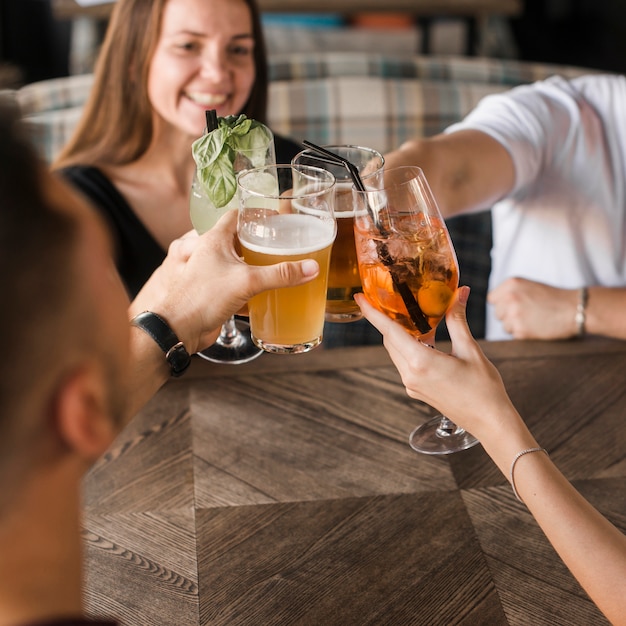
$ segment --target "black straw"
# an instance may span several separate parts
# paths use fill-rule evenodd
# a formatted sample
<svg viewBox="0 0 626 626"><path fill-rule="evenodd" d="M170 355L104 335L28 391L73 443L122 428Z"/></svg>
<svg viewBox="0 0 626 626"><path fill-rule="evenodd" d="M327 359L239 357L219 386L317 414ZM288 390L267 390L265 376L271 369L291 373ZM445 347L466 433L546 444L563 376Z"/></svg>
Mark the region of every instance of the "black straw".
<svg viewBox="0 0 626 626"><path fill-rule="evenodd" d="M205 110L206 125L206 129L207 133L217 129L218 125L217 113L215 109Z"/></svg>
<svg viewBox="0 0 626 626"><path fill-rule="evenodd" d="M431 330L430 324L409 287L400 277L385 242L381 241L377 243L378 255L382 262L388 269L395 287L402 298L410 318L420 333L425 334ZM304 139L302 143L320 156L320 160L343 166L347 169L357 190L367 192L359 173L358 169L353 163L325 148L316 145ZM373 211L366 197L366 204L367 210L378 232L384 237L390 235L380 221L378 213Z"/></svg>
<svg viewBox="0 0 626 626"><path fill-rule="evenodd" d="M358 190L363 192L366 191L365 187L360 177L357 167L346 159L322 147L316 145L304 139L303 144L312 150L317 152L336 164L344 166L348 171L352 179L355 186Z"/></svg>
<svg viewBox="0 0 626 626"><path fill-rule="evenodd" d="M349 173L357 190L363 192L367 192L361 178L357 167L351 162L327 149L312 143L312 142L305 140L302 143L313 151L318 153L319 159L338 165L343 165ZM386 234L385 229L380 222L378 214L374 212L366 198L366 207L369 214L377 229L382 235Z"/></svg>

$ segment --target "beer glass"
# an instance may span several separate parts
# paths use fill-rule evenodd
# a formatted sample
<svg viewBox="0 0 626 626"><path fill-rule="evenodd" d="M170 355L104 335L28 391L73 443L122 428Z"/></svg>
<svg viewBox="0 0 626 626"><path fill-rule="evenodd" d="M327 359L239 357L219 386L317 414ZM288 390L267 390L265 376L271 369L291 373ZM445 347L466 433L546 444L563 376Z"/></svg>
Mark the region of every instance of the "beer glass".
<svg viewBox="0 0 626 626"><path fill-rule="evenodd" d="M362 313L352 297L361 290L361 286L354 240L354 216L352 190L353 181L349 172L343 165L330 162L314 150L306 149L294 157L292 164L307 165L321 167L331 172L336 177L335 194L335 215L337 222L337 236L333 245L328 282L325 319L329 322L351 322L362 318ZM324 147L355 166L364 182L373 187L381 187L384 159L380 153L371 148L349 145L330 145Z"/></svg>
<svg viewBox="0 0 626 626"><path fill-rule="evenodd" d="M255 296L248 302L252 340L259 347L268 352L279 353L300 353L309 351L321 343L323 334L325 303L331 250L336 234L336 224L333 210L335 178L330 172L320 168L305 166L276 165L246 171L238 177L239 206L238 235L244 260L251 265L267 265L279 262L313 258L319 263L320 273L313 281L294 287L270 290Z"/></svg>
<svg viewBox="0 0 626 626"><path fill-rule="evenodd" d="M433 348L435 329L448 309L458 284L459 269L450 236L422 170L418 167L406 166L386 170L384 177L384 187L377 190L353 191L356 209L355 224L355 236L357 255L364 294L376 308L398 322L412 335ZM410 444L415 450L428 454L445 454L469 448L478 442L473 436L457 426L444 416L440 415L415 428L410 437Z"/></svg>

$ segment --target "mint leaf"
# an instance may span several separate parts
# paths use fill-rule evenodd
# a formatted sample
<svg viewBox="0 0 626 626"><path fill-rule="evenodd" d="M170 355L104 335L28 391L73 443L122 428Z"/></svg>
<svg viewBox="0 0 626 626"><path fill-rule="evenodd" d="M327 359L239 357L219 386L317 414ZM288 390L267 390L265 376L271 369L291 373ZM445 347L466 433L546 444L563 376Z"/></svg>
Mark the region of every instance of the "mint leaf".
<svg viewBox="0 0 626 626"><path fill-rule="evenodd" d="M197 166L198 177L208 198L216 208L224 207L230 202L236 191L236 173L242 169L248 169L265 165L265 152L273 137L264 125L242 114L218 118L218 128L194 141L192 145L192 154ZM236 161L238 152L246 152L239 157Z"/></svg>
<svg viewBox="0 0 626 626"><path fill-rule="evenodd" d="M221 208L227 205L231 201L235 194L237 185L236 182L236 175L232 163L234 162L235 154L229 146L224 145L221 151L207 167L198 168L198 177L209 199L216 208Z"/></svg>
<svg viewBox="0 0 626 626"><path fill-rule="evenodd" d="M230 136L243 136L247 134L250 130L253 124L253 120L249 119L243 114L236 119L230 128Z"/></svg>
<svg viewBox="0 0 626 626"><path fill-rule="evenodd" d="M219 157L227 137L223 129L219 128L195 140L192 145L192 154L198 168L204 168L209 166L213 161Z"/></svg>
<svg viewBox="0 0 626 626"><path fill-rule="evenodd" d="M226 140L231 147L237 151L245 152L253 167L260 167L265 165L265 155L268 144L272 141L272 137L267 133L266 126L253 124L245 135L241 135L231 136Z"/></svg>

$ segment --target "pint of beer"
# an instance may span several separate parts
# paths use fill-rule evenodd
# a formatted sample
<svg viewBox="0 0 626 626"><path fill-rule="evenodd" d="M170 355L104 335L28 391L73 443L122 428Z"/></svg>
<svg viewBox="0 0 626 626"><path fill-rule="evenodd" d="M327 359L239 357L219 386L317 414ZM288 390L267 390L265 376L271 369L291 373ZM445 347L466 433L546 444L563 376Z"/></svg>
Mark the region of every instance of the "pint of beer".
<svg viewBox="0 0 626 626"><path fill-rule="evenodd" d="M238 232L244 259L250 265L268 265L283 261L290 261L311 258L316 260L321 268L317 278L301 286L270 290L253 297L248 304L252 337L255 344L267 352L282 353L297 353L309 351L322 342L326 294L332 244L336 235L336 225L333 212L335 178L331 173L319 168L304 166L276 165L249 171L241 175L238 180L240 202ZM280 189L272 191L263 188L259 182L271 171L273 180L278 180Z"/></svg>
<svg viewBox="0 0 626 626"><path fill-rule="evenodd" d="M349 172L345 167L327 162L314 151L307 149L295 156L291 163L321 167L331 172L336 177L335 194L335 216L337 220L337 236L333 245L327 291L325 320L331 322L351 322L360 319L362 315L353 298L354 294L362 291L357 260L354 236L354 211L352 191L353 182ZM353 164L358 170L362 180L370 187L377 188L382 184L382 179L384 159L380 153L370 148L348 145L332 145L325 148Z"/></svg>

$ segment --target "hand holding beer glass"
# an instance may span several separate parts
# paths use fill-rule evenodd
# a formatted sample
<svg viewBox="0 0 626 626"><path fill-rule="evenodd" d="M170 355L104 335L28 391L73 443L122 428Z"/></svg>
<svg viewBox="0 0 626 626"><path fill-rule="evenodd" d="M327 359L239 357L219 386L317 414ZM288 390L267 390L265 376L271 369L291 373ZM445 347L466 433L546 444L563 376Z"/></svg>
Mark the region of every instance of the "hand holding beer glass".
<svg viewBox="0 0 626 626"><path fill-rule="evenodd" d="M373 306L401 324L411 334L422 342L432 347L435 330L449 307L458 284L459 271L455 253L446 227L422 170L417 167L406 166L393 168L385 172L383 189L352 190L356 207L355 226L355 241L363 291ZM478 442L475 438L440 414L417 428L410 435L410 444L413 449L426 454L445 454L469 448Z"/></svg>
<svg viewBox="0 0 626 626"><path fill-rule="evenodd" d="M268 265L283 261L291 261L312 258L318 262L320 269L318 277L309 283L295 287L270 290L253 297L248 304L252 339L257 346L268 352L281 353L296 353L307 352L322 342L326 294L331 248L336 235L336 224L333 211L335 178L330 172L316 167L281 165L275 165L246 171L238 176L239 209L238 234L244 260L250 265Z"/></svg>

